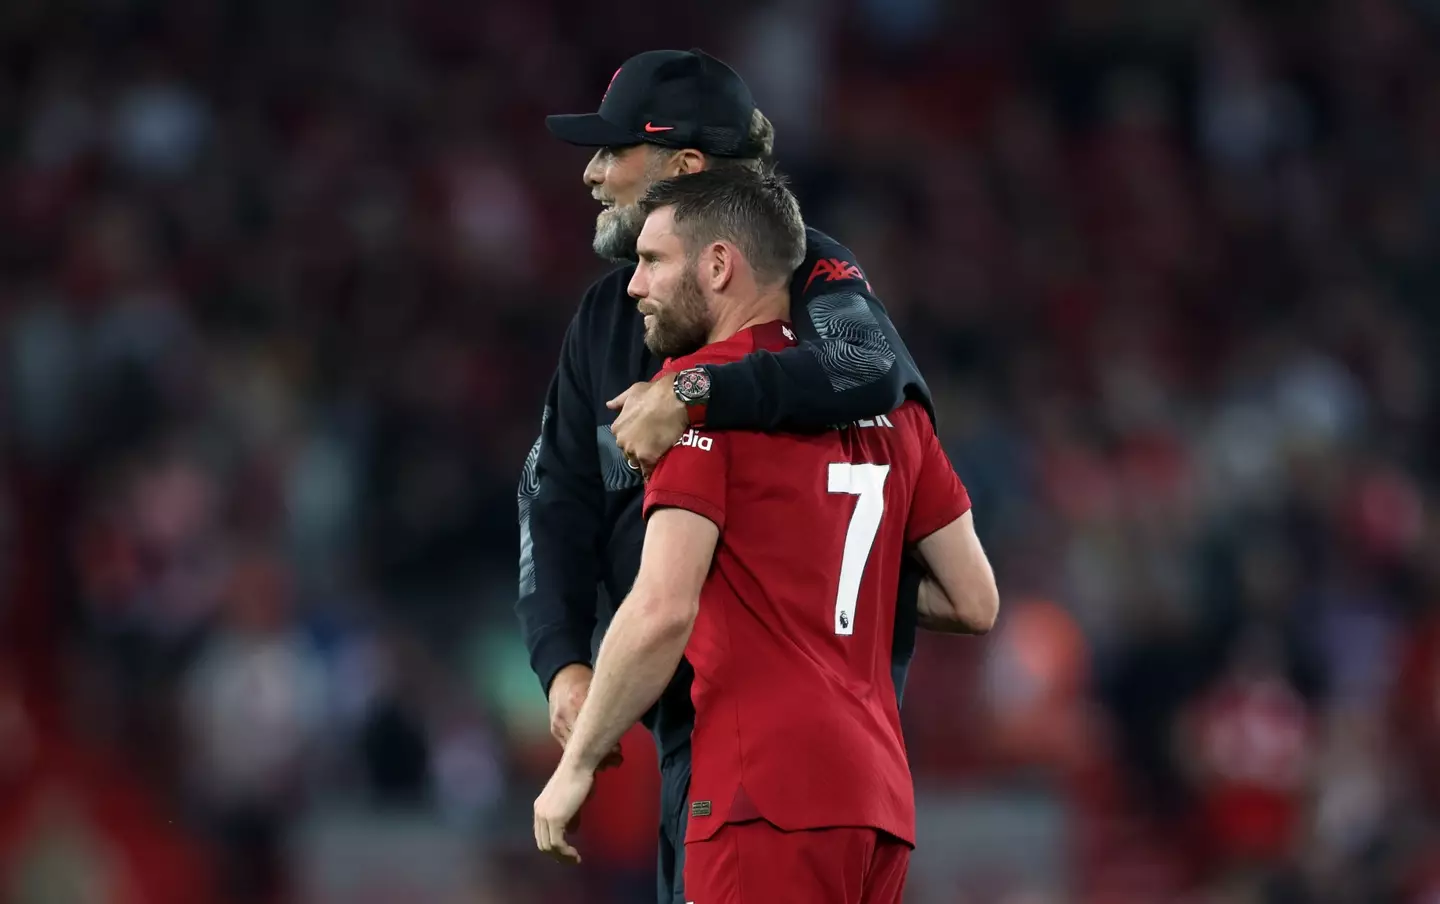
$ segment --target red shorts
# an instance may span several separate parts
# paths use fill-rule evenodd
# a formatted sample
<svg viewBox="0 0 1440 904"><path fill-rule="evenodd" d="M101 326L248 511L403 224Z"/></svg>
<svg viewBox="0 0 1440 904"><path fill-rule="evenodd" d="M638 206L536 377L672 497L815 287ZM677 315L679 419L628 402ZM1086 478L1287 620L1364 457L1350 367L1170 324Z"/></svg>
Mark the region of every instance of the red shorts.
<svg viewBox="0 0 1440 904"><path fill-rule="evenodd" d="M846 827L786 832L763 820L726 824L707 840L687 844L684 875L685 901L695 904L901 904L911 848L894 837L874 829Z"/></svg>

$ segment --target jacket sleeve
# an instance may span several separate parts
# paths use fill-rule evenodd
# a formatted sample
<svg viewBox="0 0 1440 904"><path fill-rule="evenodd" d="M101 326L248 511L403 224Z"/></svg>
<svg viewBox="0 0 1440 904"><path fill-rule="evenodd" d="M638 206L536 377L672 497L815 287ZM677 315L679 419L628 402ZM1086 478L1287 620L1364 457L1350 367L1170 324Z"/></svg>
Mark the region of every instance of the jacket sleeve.
<svg viewBox="0 0 1440 904"><path fill-rule="evenodd" d="M532 667L547 695L555 674L567 665L592 661L592 637L595 630L604 491L599 469L593 399L583 340L582 307L566 333L559 365L547 393L540 434L525 461L518 492L520 540L519 594L516 607Z"/></svg>
<svg viewBox="0 0 1440 904"><path fill-rule="evenodd" d="M849 251L831 240L819 258L812 252L797 272L791 286L792 321L800 344L780 352L758 351L737 362L709 367L712 388L704 425L712 429L775 430L813 430L891 412L912 397L931 410L929 391L882 304L875 296Z"/></svg>

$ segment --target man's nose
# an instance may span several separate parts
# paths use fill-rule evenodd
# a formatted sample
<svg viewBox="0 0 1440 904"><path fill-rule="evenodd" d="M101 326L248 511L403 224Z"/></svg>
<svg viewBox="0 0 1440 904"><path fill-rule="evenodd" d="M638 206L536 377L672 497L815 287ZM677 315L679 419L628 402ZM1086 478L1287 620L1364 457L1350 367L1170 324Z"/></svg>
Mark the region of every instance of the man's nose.
<svg viewBox="0 0 1440 904"><path fill-rule="evenodd" d="M583 180L586 186L592 189L604 183L605 168L601 160L601 152L597 152L588 163L583 174Z"/></svg>
<svg viewBox="0 0 1440 904"><path fill-rule="evenodd" d="M628 295L638 300L646 297L647 287L643 267L637 267L627 287L627 291Z"/></svg>

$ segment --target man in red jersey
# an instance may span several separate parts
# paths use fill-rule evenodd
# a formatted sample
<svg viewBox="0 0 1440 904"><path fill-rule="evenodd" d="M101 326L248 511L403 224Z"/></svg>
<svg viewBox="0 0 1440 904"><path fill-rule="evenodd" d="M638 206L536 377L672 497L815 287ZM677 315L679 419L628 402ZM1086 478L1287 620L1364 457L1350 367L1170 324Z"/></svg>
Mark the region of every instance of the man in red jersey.
<svg viewBox="0 0 1440 904"><path fill-rule="evenodd" d="M981 634L993 624L999 606L993 575L973 529L968 496L937 442L923 407L910 402L888 415L805 436L690 430L660 462L645 492L646 533L638 578L602 643L593 683L557 771L534 805L537 847L563 859L579 859L563 833L591 789L594 771L622 734L659 696L684 653L694 667L695 722L685 878L686 899L697 904L900 904L914 831L914 800L890 665L896 591L903 554L913 547L929 570L918 597L922 627ZM697 364L732 362L758 349L777 351L796 342L788 324L788 280L805 249L799 207L780 179L744 170L705 171L655 185L641 203L648 215L637 246L639 264L628 288L645 318L646 343L678 377Z"/></svg>

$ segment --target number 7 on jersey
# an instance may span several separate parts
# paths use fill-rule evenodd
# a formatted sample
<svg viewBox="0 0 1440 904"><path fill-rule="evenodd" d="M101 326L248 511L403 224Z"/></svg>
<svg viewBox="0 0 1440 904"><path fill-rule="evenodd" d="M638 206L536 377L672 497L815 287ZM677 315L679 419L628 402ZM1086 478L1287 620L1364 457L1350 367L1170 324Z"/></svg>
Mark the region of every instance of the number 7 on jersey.
<svg viewBox="0 0 1440 904"><path fill-rule="evenodd" d="M855 609L865 568L884 513L884 486L891 466L876 464L831 463L828 467L828 493L858 496L846 533L835 610L835 634L850 635L854 632Z"/></svg>

